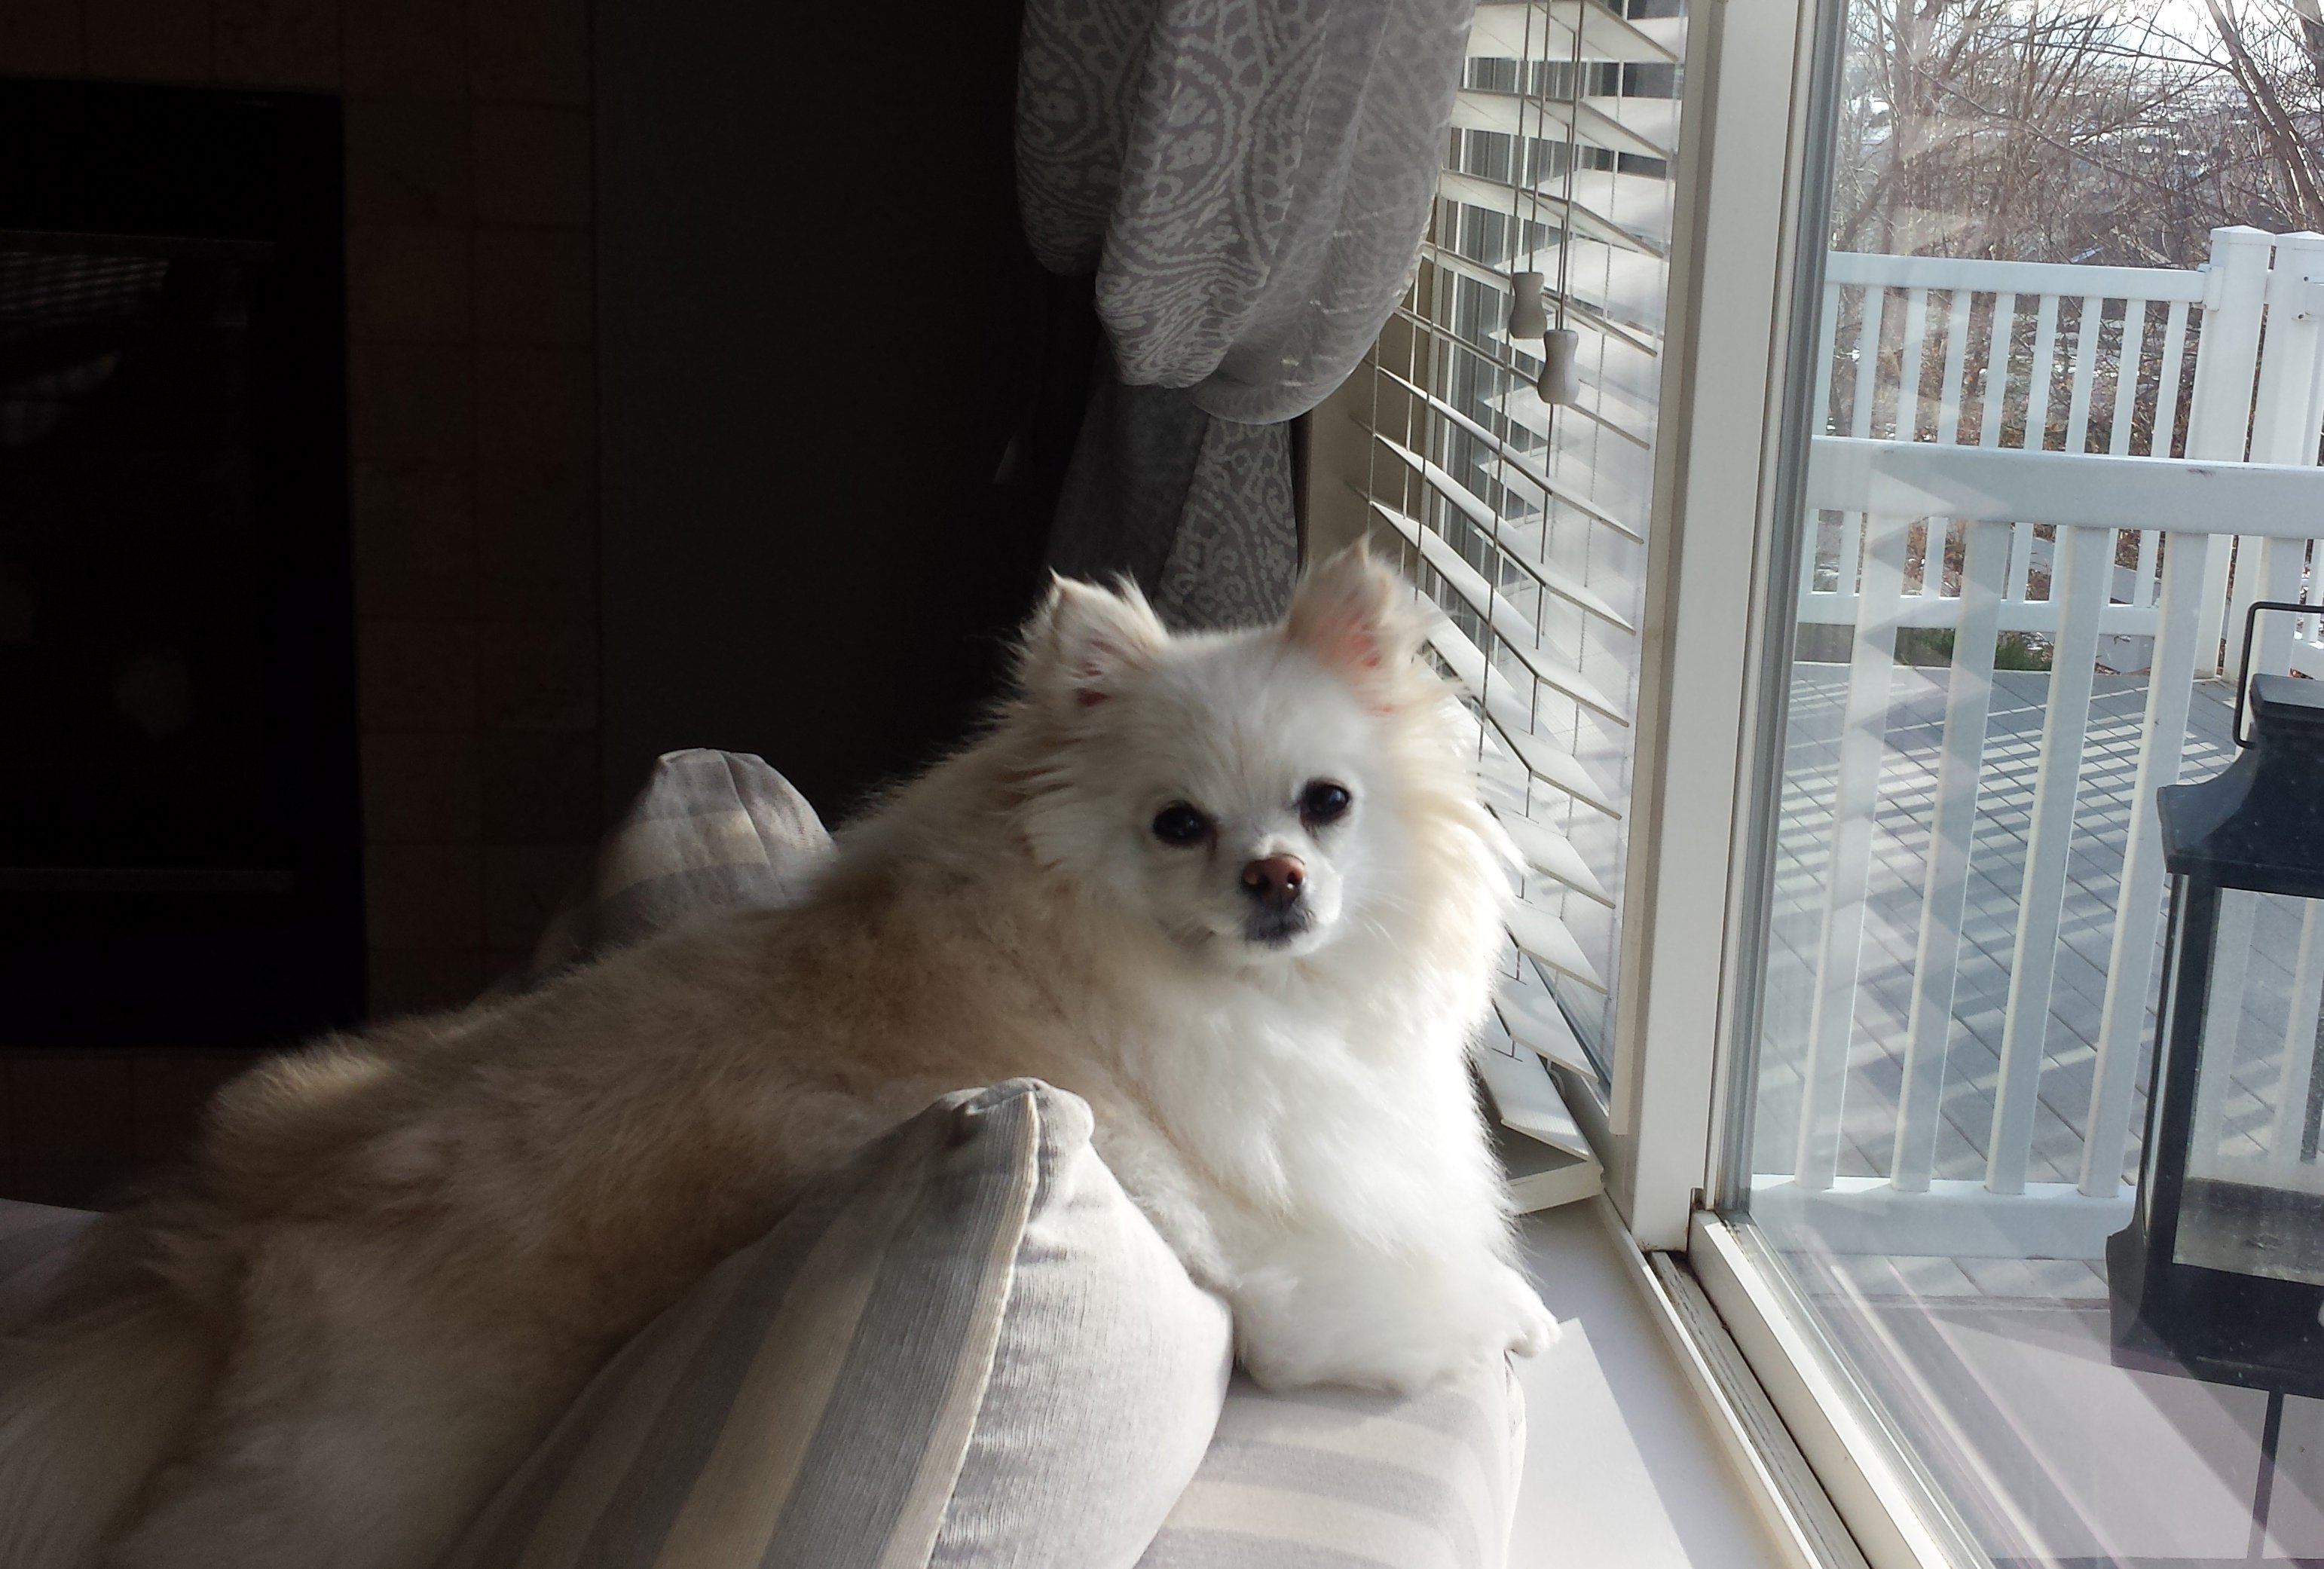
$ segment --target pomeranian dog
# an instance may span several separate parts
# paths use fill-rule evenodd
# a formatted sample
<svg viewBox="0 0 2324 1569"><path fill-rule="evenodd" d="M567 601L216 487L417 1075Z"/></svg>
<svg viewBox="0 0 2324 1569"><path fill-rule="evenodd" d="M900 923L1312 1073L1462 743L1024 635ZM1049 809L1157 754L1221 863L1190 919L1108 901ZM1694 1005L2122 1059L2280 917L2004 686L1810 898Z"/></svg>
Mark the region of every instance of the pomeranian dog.
<svg viewBox="0 0 2324 1569"><path fill-rule="evenodd" d="M323 1041L254 1068L219 1094L189 1176L140 1206L102 1221L42 1318L0 1349L0 1562L14 1569L427 1569L612 1353L724 1257L772 1227L807 1181L949 1091L1024 1075L1048 1080L1091 1103L1104 1159L1194 1274L1231 1303L1241 1361L1260 1381L1416 1389L1462 1364L1544 1346L1554 1327L1511 1258L1509 1212L1463 1057L1486 1011L1509 881L1510 847L1479 800L1448 689L1416 658L1424 627L1400 579L1357 551L1310 572L1279 627L1174 637L1138 595L1061 580L1024 634L1016 692L980 740L851 827L804 904L701 920L516 998Z"/></svg>

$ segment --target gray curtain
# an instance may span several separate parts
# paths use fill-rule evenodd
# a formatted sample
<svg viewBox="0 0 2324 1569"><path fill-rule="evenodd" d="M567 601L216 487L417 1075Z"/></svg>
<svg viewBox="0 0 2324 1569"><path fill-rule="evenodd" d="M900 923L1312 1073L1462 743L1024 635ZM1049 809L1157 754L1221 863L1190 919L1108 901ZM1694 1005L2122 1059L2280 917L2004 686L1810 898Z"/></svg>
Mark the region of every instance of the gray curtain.
<svg viewBox="0 0 2324 1569"><path fill-rule="evenodd" d="M1038 257L1059 273L1094 272L1096 304L1112 354L1097 373L1051 538L1050 564L1076 576L1129 570L1179 626L1236 625L1278 614L1296 567L1287 421L1318 405L1353 371L1404 292L1417 260L1475 0L1026 0L1018 104L1018 183L1025 230Z"/></svg>

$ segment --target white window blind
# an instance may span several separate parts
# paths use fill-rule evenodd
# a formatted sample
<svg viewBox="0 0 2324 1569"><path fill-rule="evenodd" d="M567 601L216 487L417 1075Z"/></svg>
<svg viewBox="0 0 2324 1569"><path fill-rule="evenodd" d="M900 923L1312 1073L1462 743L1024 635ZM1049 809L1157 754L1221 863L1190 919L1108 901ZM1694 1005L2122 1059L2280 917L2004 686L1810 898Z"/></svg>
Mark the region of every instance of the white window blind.
<svg viewBox="0 0 2324 1569"><path fill-rule="evenodd" d="M1431 651L1468 696L1487 798L1524 854L1526 868L1499 1010L1504 1042L1604 1083L1612 1024L1652 474L1684 26L1681 0L1540 0L1479 7L1438 188L1434 221L1414 287L1368 363L1366 507L1375 537L1401 542L1408 569L1443 612ZM1540 272L1550 327L1577 334L1578 392L1554 405L1537 393L1545 343L1509 334L1513 273Z"/></svg>

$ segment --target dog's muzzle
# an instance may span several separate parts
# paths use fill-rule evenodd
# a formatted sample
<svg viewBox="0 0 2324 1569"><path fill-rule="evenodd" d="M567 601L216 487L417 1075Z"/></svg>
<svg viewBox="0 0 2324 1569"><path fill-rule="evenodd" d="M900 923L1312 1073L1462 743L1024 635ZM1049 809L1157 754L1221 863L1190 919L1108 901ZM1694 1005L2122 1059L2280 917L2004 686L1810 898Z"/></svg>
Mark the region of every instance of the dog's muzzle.
<svg viewBox="0 0 2324 1569"><path fill-rule="evenodd" d="M1259 909L1247 917L1243 928L1245 939L1254 945L1271 947L1286 946L1313 930L1315 923L1313 914L1303 903L1285 907Z"/></svg>

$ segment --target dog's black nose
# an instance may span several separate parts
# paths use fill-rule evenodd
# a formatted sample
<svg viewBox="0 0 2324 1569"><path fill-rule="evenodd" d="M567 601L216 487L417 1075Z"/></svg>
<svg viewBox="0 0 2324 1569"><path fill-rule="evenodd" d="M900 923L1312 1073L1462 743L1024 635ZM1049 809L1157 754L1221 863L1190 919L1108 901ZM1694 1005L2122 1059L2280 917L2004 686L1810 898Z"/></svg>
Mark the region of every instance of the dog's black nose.
<svg viewBox="0 0 2324 1569"><path fill-rule="evenodd" d="M1279 854L1253 861L1246 865L1241 873L1242 885L1263 907L1271 909L1286 909L1298 900L1305 878L1304 862L1291 855Z"/></svg>

